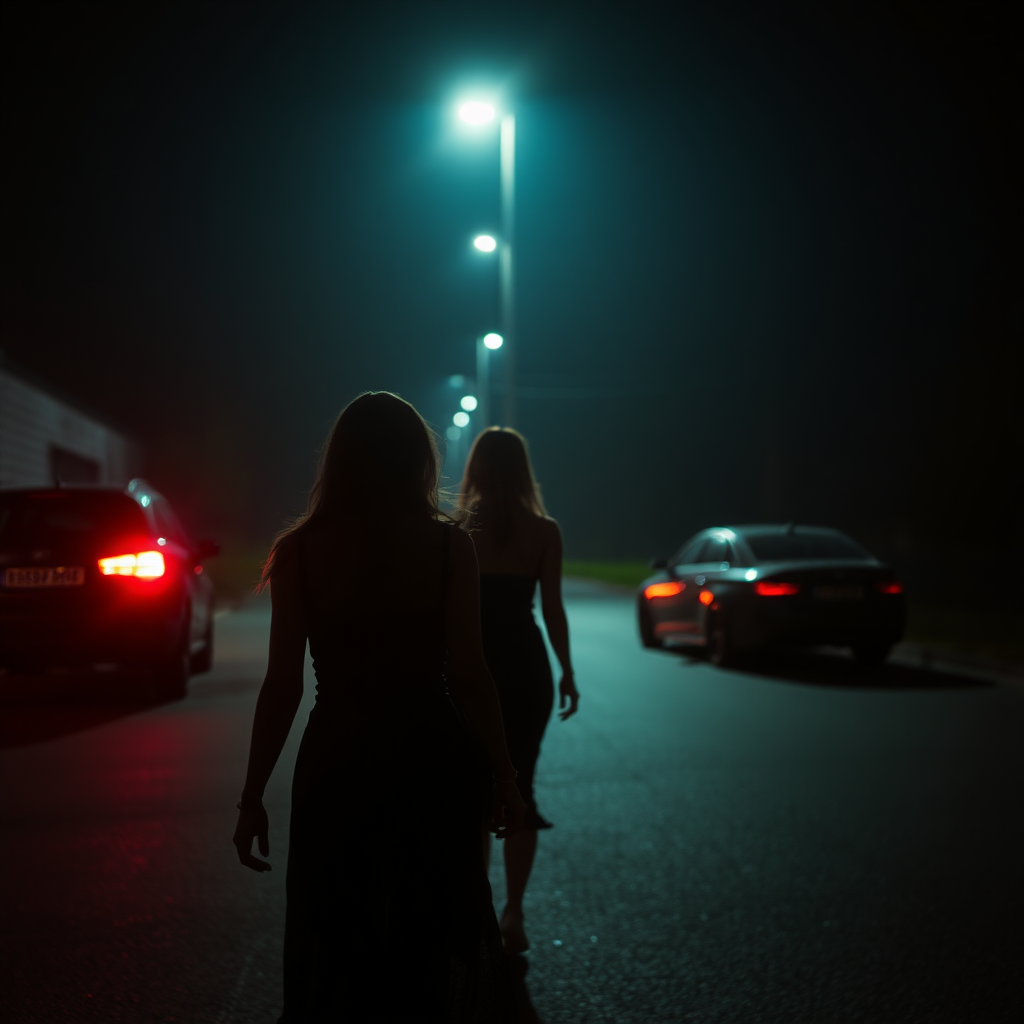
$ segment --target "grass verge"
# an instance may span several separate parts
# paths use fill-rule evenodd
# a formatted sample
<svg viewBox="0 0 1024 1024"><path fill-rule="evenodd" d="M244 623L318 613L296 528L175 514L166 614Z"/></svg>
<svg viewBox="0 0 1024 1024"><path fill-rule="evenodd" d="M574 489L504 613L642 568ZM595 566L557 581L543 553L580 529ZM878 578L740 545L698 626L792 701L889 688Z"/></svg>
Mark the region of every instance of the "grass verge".
<svg viewBox="0 0 1024 1024"><path fill-rule="evenodd" d="M634 561L604 561L564 560L563 565L563 575L584 578L634 588L644 579L654 572L646 562Z"/></svg>
<svg viewBox="0 0 1024 1024"><path fill-rule="evenodd" d="M1020 612L924 606L910 602L905 640L953 653L988 658L1018 666L1024 666L1024 626Z"/></svg>

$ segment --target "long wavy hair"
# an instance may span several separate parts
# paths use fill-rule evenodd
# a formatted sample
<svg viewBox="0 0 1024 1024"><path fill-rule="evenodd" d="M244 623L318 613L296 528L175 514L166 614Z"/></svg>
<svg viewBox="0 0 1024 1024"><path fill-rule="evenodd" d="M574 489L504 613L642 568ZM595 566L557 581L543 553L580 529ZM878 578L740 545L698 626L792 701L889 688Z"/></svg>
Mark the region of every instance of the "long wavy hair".
<svg viewBox="0 0 1024 1024"><path fill-rule="evenodd" d="M485 528L492 532L499 546L505 544L510 537L512 517L520 509L541 516L546 514L539 487L534 475L525 438L513 428L489 427L477 436L470 451L461 483L459 505L463 511L462 522L466 529Z"/></svg>
<svg viewBox="0 0 1024 1024"><path fill-rule="evenodd" d="M320 451L315 479L308 496L306 511L279 532L262 567L257 593L270 582L282 547L298 533L321 521L342 519L362 513L370 497L376 515L396 515L451 520L439 507L440 458L435 436L413 405L390 392L363 392L339 413Z"/></svg>

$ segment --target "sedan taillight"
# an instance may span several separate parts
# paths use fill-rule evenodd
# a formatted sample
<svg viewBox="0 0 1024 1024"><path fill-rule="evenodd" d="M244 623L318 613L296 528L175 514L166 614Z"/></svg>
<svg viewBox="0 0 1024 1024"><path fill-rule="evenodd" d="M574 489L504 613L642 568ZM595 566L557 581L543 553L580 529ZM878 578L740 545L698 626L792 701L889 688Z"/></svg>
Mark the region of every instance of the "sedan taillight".
<svg viewBox="0 0 1024 1024"><path fill-rule="evenodd" d="M786 596L798 594L800 586L794 583L770 581L761 581L755 584L754 590L760 596Z"/></svg>
<svg viewBox="0 0 1024 1024"><path fill-rule="evenodd" d="M164 557L160 551L143 551L143 552L123 554L105 557L98 560L98 567L103 575L130 576L146 579L154 579L164 576L166 569Z"/></svg>
<svg viewBox="0 0 1024 1024"><path fill-rule="evenodd" d="M678 582L672 581L652 584L645 588L644 595L646 599L676 596L685 589L685 584Z"/></svg>
<svg viewBox="0 0 1024 1024"><path fill-rule="evenodd" d="M897 580L889 580L876 583L876 588L880 593L887 594L901 594L903 591L903 583Z"/></svg>

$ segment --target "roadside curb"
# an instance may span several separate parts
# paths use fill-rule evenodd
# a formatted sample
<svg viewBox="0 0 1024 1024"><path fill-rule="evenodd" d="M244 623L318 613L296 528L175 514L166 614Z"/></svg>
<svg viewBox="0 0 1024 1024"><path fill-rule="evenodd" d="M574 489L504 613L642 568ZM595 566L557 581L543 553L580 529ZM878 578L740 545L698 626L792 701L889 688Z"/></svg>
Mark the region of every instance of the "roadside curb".
<svg viewBox="0 0 1024 1024"><path fill-rule="evenodd" d="M966 670L984 673L1015 682L1024 682L1024 666L982 656L960 653L946 649L928 646L910 641L906 641L896 645L890 658L894 663L934 670L950 672L962 672Z"/></svg>

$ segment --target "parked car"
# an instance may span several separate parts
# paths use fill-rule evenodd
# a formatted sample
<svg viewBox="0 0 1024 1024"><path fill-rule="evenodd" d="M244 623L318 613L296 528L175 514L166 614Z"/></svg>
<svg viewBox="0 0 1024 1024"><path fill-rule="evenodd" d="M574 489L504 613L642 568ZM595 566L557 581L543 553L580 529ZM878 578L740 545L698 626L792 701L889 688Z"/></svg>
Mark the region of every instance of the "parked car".
<svg viewBox="0 0 1024 1024"><path fill-rule="evenodd" d="M189 675L210 669L213 651L212 586L200 563L218 552L216 543L191 541L166 499L144 481L136 479L124 490L94 486L72 486L0 491L0 667L9 671L30 671L59 666L87 668L101 663L144 669L153 674L160 697L175 698L185 695Z"/></svg>
<svg viewBox="0 0 1024 1024"><path fill-rule="evenodd" d="M791 524L709 528L688 539L672 557L651 563L658 571L640 585L637 601L640 638L644 646L687 645L706 647L713 662L724 665L741 655L781 645L849 647L862 665L880 665L903 635L906 613L903 587L893 571L837 529Z"/></svg>

